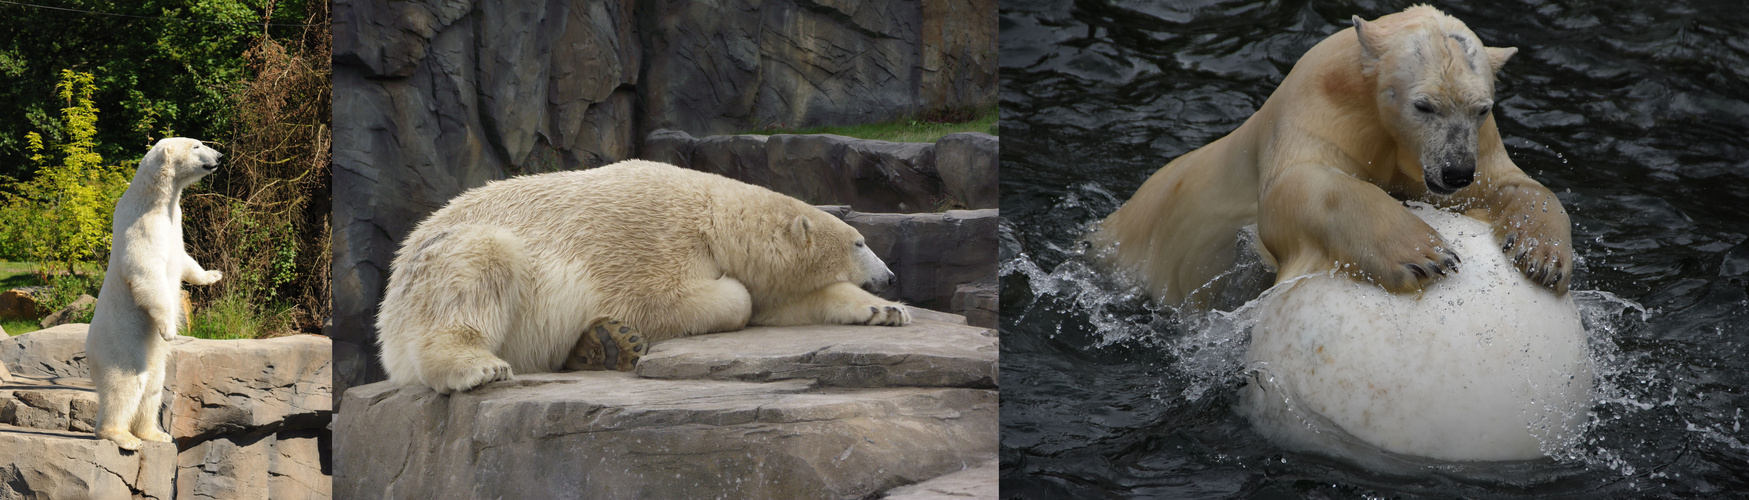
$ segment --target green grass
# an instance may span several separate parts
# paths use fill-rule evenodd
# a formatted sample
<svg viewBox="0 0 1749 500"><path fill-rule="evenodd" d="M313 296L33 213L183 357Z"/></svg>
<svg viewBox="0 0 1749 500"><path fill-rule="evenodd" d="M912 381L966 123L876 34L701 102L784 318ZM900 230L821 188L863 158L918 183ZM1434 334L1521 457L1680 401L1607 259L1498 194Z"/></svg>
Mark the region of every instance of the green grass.
<svg viewBox="0 0 1749 500"><path fill-rule="evenodd" d="M893 142L916 142L933 143L947 134L961 132L981 132L998 136L999 111L996 105L972 111L939 113L935 116L922 116L882 123L870 124L792 129L777 127L767 127L743 133L762 135L789 134L830 134L865 139Z"/></svg>
<svg viewBox="0 0 1749 500"><path fill-rule="evenodd" d="M220 340L262 338L290 330L292 306L280 304L270 304L258 308L248 298L238 294L227 294L198 309L184 329L184 334L198 338Z"/></svg>
<svg viewBox="0 0 1749 500"><path fill-rule="evenodd" d="M18 319L14 320L0 320L0 328L4 328L5 332L10 335L14 336L35 331L41 329L40 324L40 320L34 319Z"/></svg>

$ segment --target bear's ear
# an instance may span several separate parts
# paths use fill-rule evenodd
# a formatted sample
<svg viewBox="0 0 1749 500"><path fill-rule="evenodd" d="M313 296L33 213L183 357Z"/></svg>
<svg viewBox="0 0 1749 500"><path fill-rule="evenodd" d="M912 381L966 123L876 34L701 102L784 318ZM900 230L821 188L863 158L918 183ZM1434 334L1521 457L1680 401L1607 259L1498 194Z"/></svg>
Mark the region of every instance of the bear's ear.
<svg viewBox="0 0 1749 500"><path fill-rule="evenodd" d="M793 238L806 244L811 244L812 223L806 216L798 215L792 222L789 229Z"/></svg>
<svg viewBox="0 0 1749 500"><path fill-rule="evenodd" d="M1518 50L1516 47L1484 47L1492 72L1498 73L1504 65Z"/></svg>
<svg viewBox="0 0 1749 500"><path fill-rule="evenodd" d="M1370 67L1380 59L1385 47L1384 33L1377 27L1362 19L1357 15L1351 16L1361 51L1362 61L1365 66Z"/></svg>

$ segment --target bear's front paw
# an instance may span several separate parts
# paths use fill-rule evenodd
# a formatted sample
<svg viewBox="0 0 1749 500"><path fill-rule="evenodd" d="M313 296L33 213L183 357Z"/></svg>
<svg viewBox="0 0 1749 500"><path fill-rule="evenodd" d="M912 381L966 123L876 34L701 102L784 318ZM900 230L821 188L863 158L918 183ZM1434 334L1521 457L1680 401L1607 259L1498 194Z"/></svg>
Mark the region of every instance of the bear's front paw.
<svg viewBox="0 0 1749 500"><path fill-rule="evenodd" d="M174 326L169 328L159 328L159 335L164 341L169 342L174 341L178 334Z"/></svg>
<svg viewBox="0 0 1749 500"><path fill-rule="evenodd" d="M1387 238L1382 240L1369 259L1363 258L1361 268L1366 276L1393 293L1399 293L1418 290L1436 280L1456 272L1462 260L1430 226L1417 219L1413 223L1417 230L1413 236Z"/></svg>
<svg viewBox="0 0 1749 500"><path fill-rule="evenodd" d="M450 369L438 374L429 382L433 389L440 394L447 394L457 391L466 391L493 382L512 379L511 365L500 359L489 356L475 356L466 359L454 361Z"/></svg>
<svg viewBox="0 0 1749 500"><path fill-rule="evenodd" d="M194 284L199 285L209 285L218 281L223 278L223 273L218 270L207 270L201 277L201 282Z"/></svg>
<svg viewBox="0 0 1749 500"><path fill-rule="evenodd" d="M1573 259L1571 245L1566 231L1550 231L1551 224L1529 214L1513 214L1501 219L1497 224L1496 231L1502 238L1502 251L1518 270L1533 282L1549 288L1558 294L1566 294L1572 272Z"/></svg>
<svg viewBox="0 0 1749 500"><path fill-rule="evenodd" d="M868 307L869 316L862 324L881 326L902 326L910 323L912 319L907 309L903 305L894 304Z"/></svg>

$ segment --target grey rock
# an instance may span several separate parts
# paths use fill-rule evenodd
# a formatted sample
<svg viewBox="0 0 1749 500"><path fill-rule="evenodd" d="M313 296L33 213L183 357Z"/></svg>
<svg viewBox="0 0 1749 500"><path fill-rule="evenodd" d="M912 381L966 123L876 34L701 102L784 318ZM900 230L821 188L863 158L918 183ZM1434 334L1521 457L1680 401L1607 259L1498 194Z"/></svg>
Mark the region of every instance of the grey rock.
<svg viewBox="0 0 1749 500"><path fill-rule="evenodd" d="M809 378L826 387L956 387L995 388L998 350L996 335L989 329L929 321L915 321L908 326L875 328L838 325L817 325L781 328L757 327L741 331L674 339L658 343L637 364L635 373L644 378L733 380L759 382Z"/></svg>
<svg viewBox="0 0 1749 500"><path fill-rule="evenodd" d="M124 452L108 441L95 439L89 433L23 428L0 424L0 450L5 450L6 463L0 465L0 498L139 498L172 499L177 447L170 443L146 442L138 452Z"/></svg>
<svg viewBox="0 0 1749 500"><path fill-rule="evenodd" d="M967 318L967 324L989 328L996 328L999 316L1000 300L999 291L997 285L991 282L961 284L956 288L951 303L950 310Z"/></svg>
<svg viewBox="0 0 1749 500"><path fill-rule="evenodd" d="M964 211L952 210L942 213L904 214L860 213L841 206L829 206L822 209L844 220L862 233L869 248L886 262L898 277L898 284L882 295L928 309L953 311L953 299L960 286L969 283L994 283L996 279L996 231L999 210L992 209Z"/></svg>
<svg viewBox="0 0 1749 500"><path fill-rule="evenodd" d="M147 471L140 471L138 462L111 464L99 460L116 451L114 444L92 437L97 403L83 359L87 324L70 324L0 341L0 360L31 374L8 377L0 391L0 440L9 437L8 428L31 428L15 435L26 441L20 449L49 450L29 461L17 460L0 471L0 498L13 498L11 492L67 492L79 488L154 498L184 497L239 498L328 498L331 471L323 467L332 399L330 344L323 336L301 335L258 340L203 340L180 336L169 345L162 423L178 445L147 443ZM119 489L102 477L92 479L72 473L92 468L94 462L120 483ZM95 493L67 496L71 498L109 498L113 496ZM6 482L6 475L28 478L23 482ZM153 446L162 446L167 454L156 457ZM0 449L12 450L3 440Z"/></svg>
<svg viewBox="0 0 1749 500"><path fill-rule="evenodd" d="M882 498L886 500L945 500L996 499L999 494L999 461L991 460L972 467L919 483L889 490Z"/></svg>
<svg viewBox="0 0 1749 500"><path fill-rule="evenodd" d="M0 340L0 364L5 364L13 376L46 378L61 377L89 378L89 371L84 352L84 345L88 324L77 323L56 326Z"/></svg>
<svg viewBox="0 0 1749 500"><path fill-rule="evenodd" d="M803 380L761 383L700 380L655 380L617 372L579 372L529 375L442 397L424 388L374 384L352 388L335 423L335 497L366 498L390 491L396 496L429 498L462 495L489 498L859 498L986 461L996 456L996 391L954 388L816 389Z"/></svg>
<svg viewBox="0 0 1749 500"><path fill-rule="evenodd" d="M999 142L997 138L988 134L967 132L948 134L935 143L935 165L946 194L963 203L963 207L976 209L999 208L1000 203L999 186Z"/></svg>
<svg viewBox="0 0 1749 500"><path fill-rule="evenodd" d="M80 317L89 312L95 307L96 298L87 294L81 294L78 298L61 309L41 319L40 326L45 329L77 321Z"/></svg>

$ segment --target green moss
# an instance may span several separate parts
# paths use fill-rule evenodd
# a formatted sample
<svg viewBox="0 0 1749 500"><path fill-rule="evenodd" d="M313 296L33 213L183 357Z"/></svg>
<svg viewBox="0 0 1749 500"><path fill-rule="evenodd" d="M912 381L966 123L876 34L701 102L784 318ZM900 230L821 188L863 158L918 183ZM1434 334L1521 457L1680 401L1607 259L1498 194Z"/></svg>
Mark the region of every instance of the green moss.
<svg viewBox="0 0 1749 500"><path fill-rule="evenodd" d="M998 136L999 111L995 105L973 111L945 112L882 123L793 129L778 127L768 127L742 132L746 134L766 135L787 134L830 134L865 139L893 142L916 142L933 143L948 134L962 132L980 132Z"/></svg>

